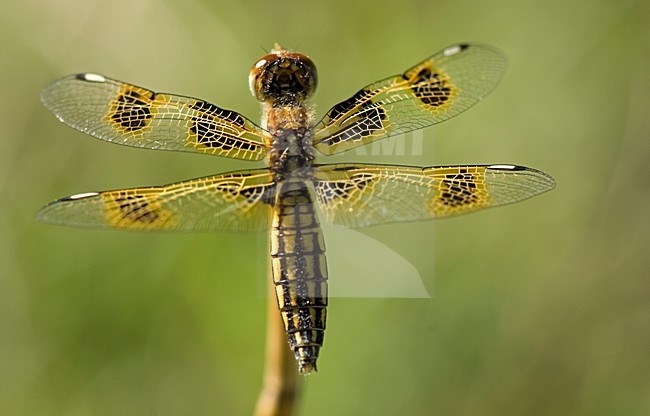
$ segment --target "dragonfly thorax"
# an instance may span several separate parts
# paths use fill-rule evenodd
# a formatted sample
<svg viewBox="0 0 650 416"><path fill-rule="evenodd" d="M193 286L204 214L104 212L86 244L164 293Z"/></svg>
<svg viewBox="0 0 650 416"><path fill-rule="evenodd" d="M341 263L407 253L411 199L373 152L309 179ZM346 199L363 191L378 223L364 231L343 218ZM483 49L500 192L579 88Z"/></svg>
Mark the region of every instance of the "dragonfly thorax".
<svg viewBox="0 0 650 416"><path fill-rule="evenodd" d="M315 150L313 146L313 133L312 129L313 113L302 101L284 105L272 104L264 102L262 106L262 125L271 135L271 145L267 157L270 168L280 178L290 175L298 174L298 171L311 166L315 157Z"/></svg>
<svg viewBox="0 0 650 416"><path fill-rule="evenodd" d="M312 140L311 131L302 127L297 129L284 129L277 131L271 148L268 155L269 166L274 173L282 179L290 175L299 175L303 172L307 172L313 163L315 156L314 148L311 143Z"/></svg>

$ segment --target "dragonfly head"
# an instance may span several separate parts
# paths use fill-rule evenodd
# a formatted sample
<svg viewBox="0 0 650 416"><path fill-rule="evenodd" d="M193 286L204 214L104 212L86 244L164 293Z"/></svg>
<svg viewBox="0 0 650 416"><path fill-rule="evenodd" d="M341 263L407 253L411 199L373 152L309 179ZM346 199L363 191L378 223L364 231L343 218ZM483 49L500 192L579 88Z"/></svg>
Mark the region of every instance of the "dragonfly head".
<svg viewBox="0 0 650 416"><path fill-rule="evenodd" d="M286 51L276 44L275 48L268 54L259 59L251 69L249 77L249 83L252 94L260 101L266 103L284 105L301 102L311 97L316 90L317 82L317 73L316 66L310 58L303 54Z"/></svg>

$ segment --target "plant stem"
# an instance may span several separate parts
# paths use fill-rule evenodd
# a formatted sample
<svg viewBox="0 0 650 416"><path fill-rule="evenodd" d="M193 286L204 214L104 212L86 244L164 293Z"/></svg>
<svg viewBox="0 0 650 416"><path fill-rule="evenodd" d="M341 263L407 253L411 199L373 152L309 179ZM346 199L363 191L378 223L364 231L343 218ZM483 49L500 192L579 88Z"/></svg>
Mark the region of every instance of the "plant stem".
<svg viewBox="0 0 650 416"><path fill-rule="evenodd" d="M265 370L263 382L263 387L259 396L254 416L293 416L298 406L301 380L299 380L296 361L288 345L287 339L275 299L275 289L272 279L268 279L269 285L269 291L267 317L267 337Z"/></svg>

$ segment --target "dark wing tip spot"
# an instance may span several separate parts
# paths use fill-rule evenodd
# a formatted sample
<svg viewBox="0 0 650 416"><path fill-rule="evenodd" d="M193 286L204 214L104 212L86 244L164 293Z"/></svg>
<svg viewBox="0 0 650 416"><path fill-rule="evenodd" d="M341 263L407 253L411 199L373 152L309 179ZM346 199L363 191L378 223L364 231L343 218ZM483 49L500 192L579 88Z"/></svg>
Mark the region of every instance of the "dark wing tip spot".
<svg viewBox="0 0 650 416"><path fill-rule="evenodd" d="M503 172L508 171L514 171L525 172L524 175L530 175L535 178L535 182L539 185L540 193L553 189L556 185L554 178L548 174L542 171L535 169L523 166L515 165L490 165L486 167L488 171L499 171Z"/></svg>
<svg viewBox="0 0 650 416"><path fill-rule="evenodd" d="M520 171L529 170L526 167L517 165L508 165L502 164L504 165L492 165L488 166L488 169L492 170L509 171Z"/></svg>
<svg viewBox="0 0 650 416"><path fill-rule="evenodd" d="M99 195L99 192L87 192L85 193L77 194L61 198L54 202L60 202L77 200L92 197Z"/></svg>
<svg viewBox="0 0 650 416"><path fill-rule="evenodd" d="M92 73L79 73L74 75L74 78L80 80L88 82L94 82L101 83L106 82L106 80L104 76L98 74Z"/></svg>

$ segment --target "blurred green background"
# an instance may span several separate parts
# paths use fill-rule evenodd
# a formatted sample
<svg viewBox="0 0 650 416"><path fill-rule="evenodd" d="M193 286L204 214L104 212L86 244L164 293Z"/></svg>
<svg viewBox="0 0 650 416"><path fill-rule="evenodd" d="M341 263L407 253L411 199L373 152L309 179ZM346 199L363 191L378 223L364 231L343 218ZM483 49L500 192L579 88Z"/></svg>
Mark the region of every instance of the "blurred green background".
<svg viewBox="0 0 650 416"><path fill-rule="evenodd" d="M650 145L650 7L647 1L406 1L387 3L372 1L300 2L278 1L30 1L4 2L0 19L0 331L0 415L251 415L262 379L266 304L262 295L266 236L225 234L155 234L67 229L34 222L36 209L57 197L87 191L166 183L251 166L243 162L193 155L140 150L103 143L61 125L38 101L39 91L56 77L88 70L162 91L197 96L257 119L260 109L247 90L248 69L275 41L312 56L320 71L319 91L314 101L320 113L372 81L399 72L441 48L460 41L477 41L497 46L509 56L510 68L502 84L483 102L457 118L425 131L423 155L372 158L352 153L336 159L420 164L513 163L536 167L556 177L557 189L524 203L448 220L375 227L362 231L390 247L418 268L432 299L333 298L330 303L328 329L318 373L306 379L302 415L650 415Z"/></svg>

